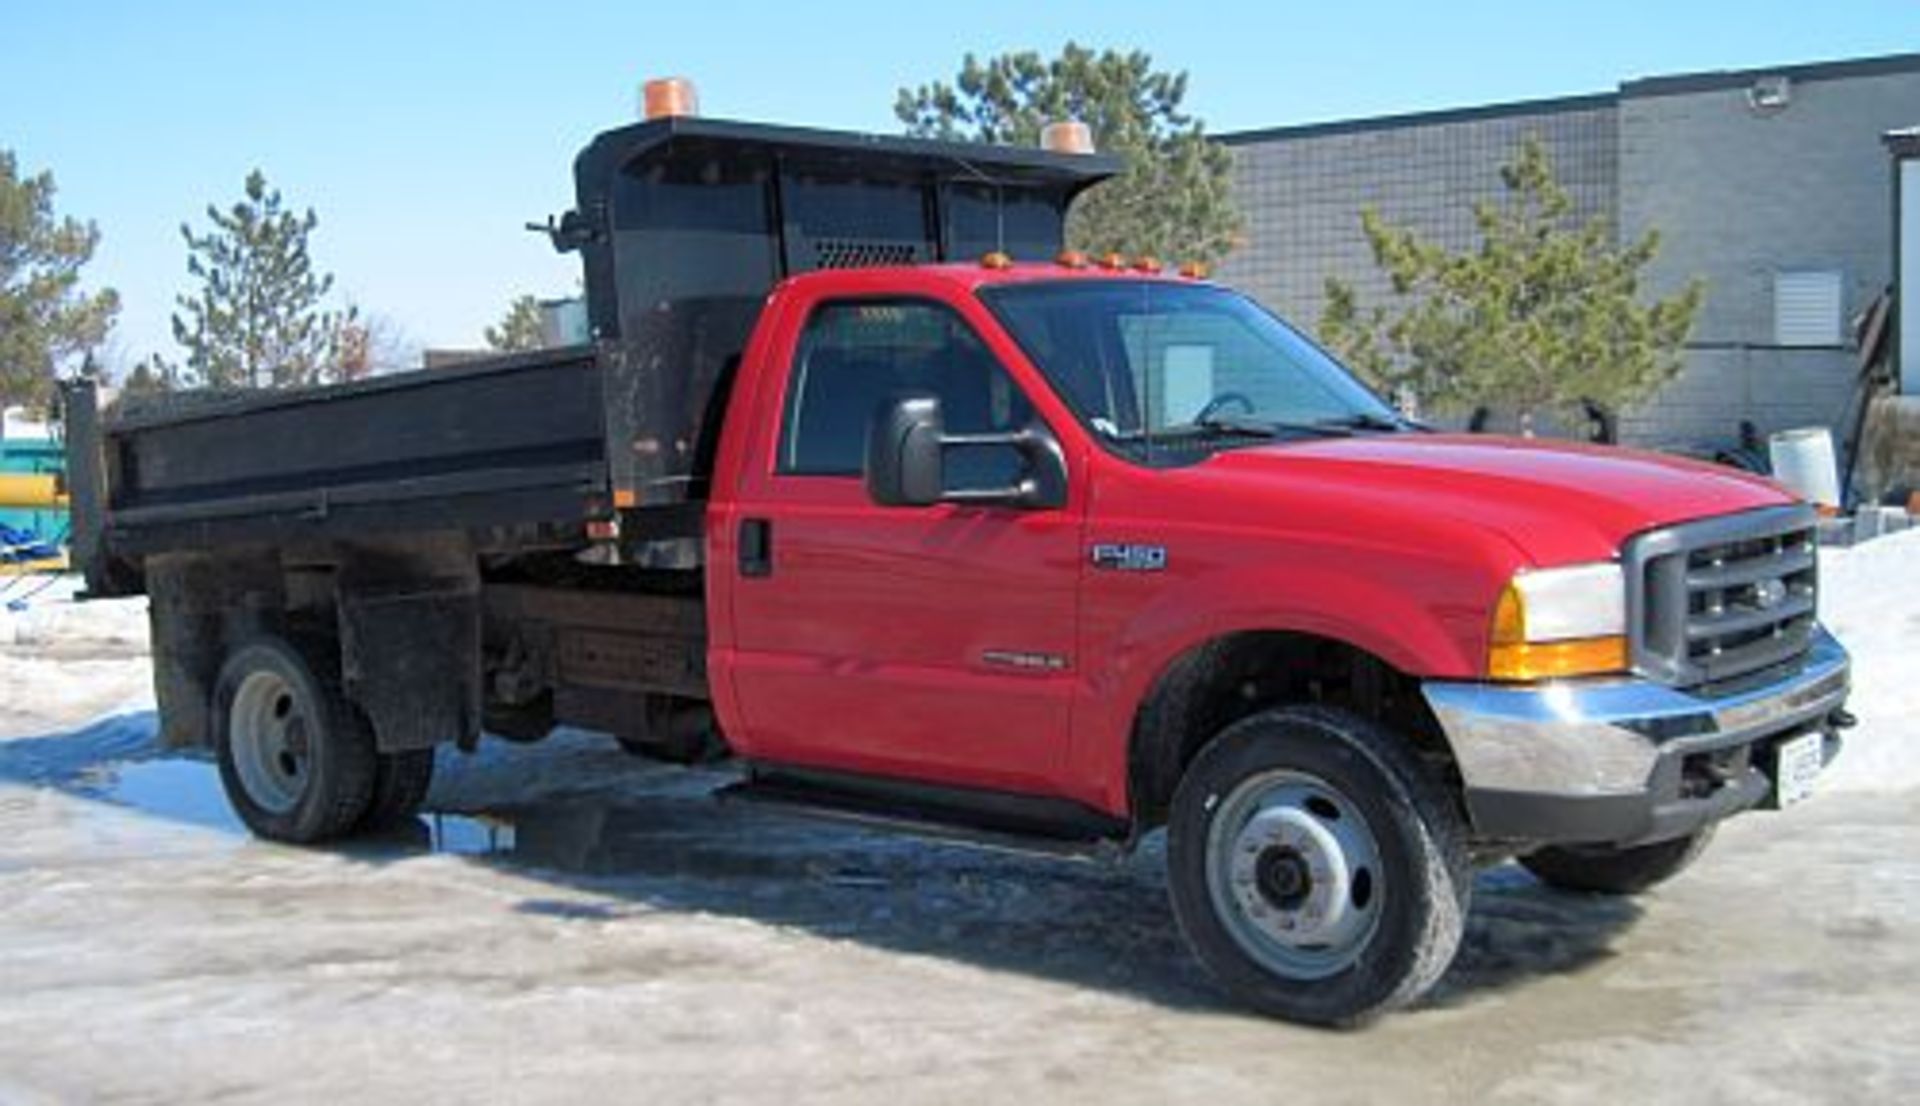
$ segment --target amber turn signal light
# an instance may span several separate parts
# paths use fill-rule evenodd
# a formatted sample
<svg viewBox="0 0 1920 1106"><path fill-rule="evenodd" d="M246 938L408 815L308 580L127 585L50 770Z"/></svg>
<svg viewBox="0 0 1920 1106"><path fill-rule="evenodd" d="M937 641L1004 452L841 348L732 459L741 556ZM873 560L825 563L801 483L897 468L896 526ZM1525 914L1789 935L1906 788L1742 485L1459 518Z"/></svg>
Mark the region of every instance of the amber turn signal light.
<svg viewBox="0 0 1920 1106"><path fill-rule="evenodd" d="M1488 656L1488 677L1496 681L1527 682L1557 678L1618 673L1628 669L1628 644L1624 634L1545 641L1527 641L1527 622L1524 599L1519 588L1510 584L1504 589L1497 604L1492 623Z"/></svg>
<svg viewBox="0 0 1920 1106"><path fill-rule="evenodd" d="M1501 681L1534 681L1554 678L1618 673L1626 670L1628 661L1627 644L1625 637L1603 637L1541 643L1517 643L1493 646L1489 654L1489 677Z"/></svg>

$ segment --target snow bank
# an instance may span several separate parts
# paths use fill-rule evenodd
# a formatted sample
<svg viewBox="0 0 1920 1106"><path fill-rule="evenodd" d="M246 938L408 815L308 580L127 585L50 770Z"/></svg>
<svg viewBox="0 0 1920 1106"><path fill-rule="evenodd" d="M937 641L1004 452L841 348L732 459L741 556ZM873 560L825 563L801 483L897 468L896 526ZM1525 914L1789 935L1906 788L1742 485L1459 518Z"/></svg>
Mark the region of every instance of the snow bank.
<svg viewBox="0 0 1920 1106"><path fill-rule="evenodd" d="M58 646L64 651L92 649L119 652L145 652L147 648L147 603L144 598L79 602L74 597L85 585L77 575L0 577L0 646ZM17 601L21 610L9 606Z"/></svg>
<svg viewBox="0 0 1920 1106"><path fill-rule="evenodd" d="M78 577L0 577L0 737L39 734L68 729L83 720L152 709L152 691L145 598L78 602L73 597L83 586ZM17 600L20 610L8 607Z"/></svg>
<svg viewBox="0 0 1920 1106"><path fill-rule="evenodd" d="M1849 705L1861 724L1846 734L1846 746L1822 783L1823 790L1893 791L1920 787L1920 530L1909 530L1849 548L1821 550L1821 619L1853 654L1855 687Z"/></svg>

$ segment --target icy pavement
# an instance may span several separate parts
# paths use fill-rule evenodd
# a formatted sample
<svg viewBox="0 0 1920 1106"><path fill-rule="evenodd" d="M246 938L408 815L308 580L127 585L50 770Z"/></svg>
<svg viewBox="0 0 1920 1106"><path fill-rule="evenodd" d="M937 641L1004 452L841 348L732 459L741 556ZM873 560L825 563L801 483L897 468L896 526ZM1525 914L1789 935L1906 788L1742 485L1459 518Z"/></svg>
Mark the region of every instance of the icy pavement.
<svg viewBox="0 0 1920 1106"><path fill-rule="evenodd" d="M1215 997L1173 932L1155 847L1116 865L1048 861L917 842L713 801L707 793L725 776L646 765L585 734L526 748L490 743L481 757L444 756L429 815L409 834L346 848L309 852L250 841L226 810L210 763L155 750L139 604L45 605L0 621L0 1101L424 1101L1139 1102L1920 1102L1920 745L1916 745L1914 658L1920 657L1920 531L1826 557L1826 616L1858 654L1862 722L1821 796L1790 813L1736 819L1692 873L1635 903L1550 892L1510 865L1481 876L1464 954L1431 1002L1357 1034L1314 1032L1246 1016Z"/></svg>

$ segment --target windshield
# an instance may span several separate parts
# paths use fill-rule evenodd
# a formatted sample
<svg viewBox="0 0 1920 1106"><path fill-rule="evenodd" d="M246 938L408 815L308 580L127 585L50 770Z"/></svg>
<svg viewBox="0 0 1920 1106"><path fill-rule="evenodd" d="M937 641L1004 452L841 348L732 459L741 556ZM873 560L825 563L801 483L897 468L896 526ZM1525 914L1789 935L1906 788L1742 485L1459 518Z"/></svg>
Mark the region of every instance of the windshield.
<svg viewBox="0 0 1920 1106"><path fill-rule="evenodd" d="M1404 428L1403 420L1324 352L1246 297L1220 287L1152 281L1066 280L996 286L980 294L1029 357L1088 426L1119 451L1147 459L1283 437L1312 437Z"/></svg>

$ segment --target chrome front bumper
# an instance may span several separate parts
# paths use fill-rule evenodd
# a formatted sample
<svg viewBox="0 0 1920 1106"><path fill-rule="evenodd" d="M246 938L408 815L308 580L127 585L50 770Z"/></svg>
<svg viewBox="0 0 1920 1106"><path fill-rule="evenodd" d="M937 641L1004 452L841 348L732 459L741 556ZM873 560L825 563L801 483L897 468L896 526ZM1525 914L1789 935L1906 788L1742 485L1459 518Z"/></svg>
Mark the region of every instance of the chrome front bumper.
<svg viewBox="0 0 1920 1106"><path fill-rule="evenodd" d="M1818 626L1807 658L1790 677L1716 696L1705 696L1637 678L1561 682L1536 686L1430 681L1423 689L1458 763L1476 832L1483 836L1546 842L1632 843L1673 837L1766 799L1772 751L1779 740L1818 729L1828 732L1828 758L1839 748L1829 723L1849 692L1849 660L1842 646Z"/></svg>

